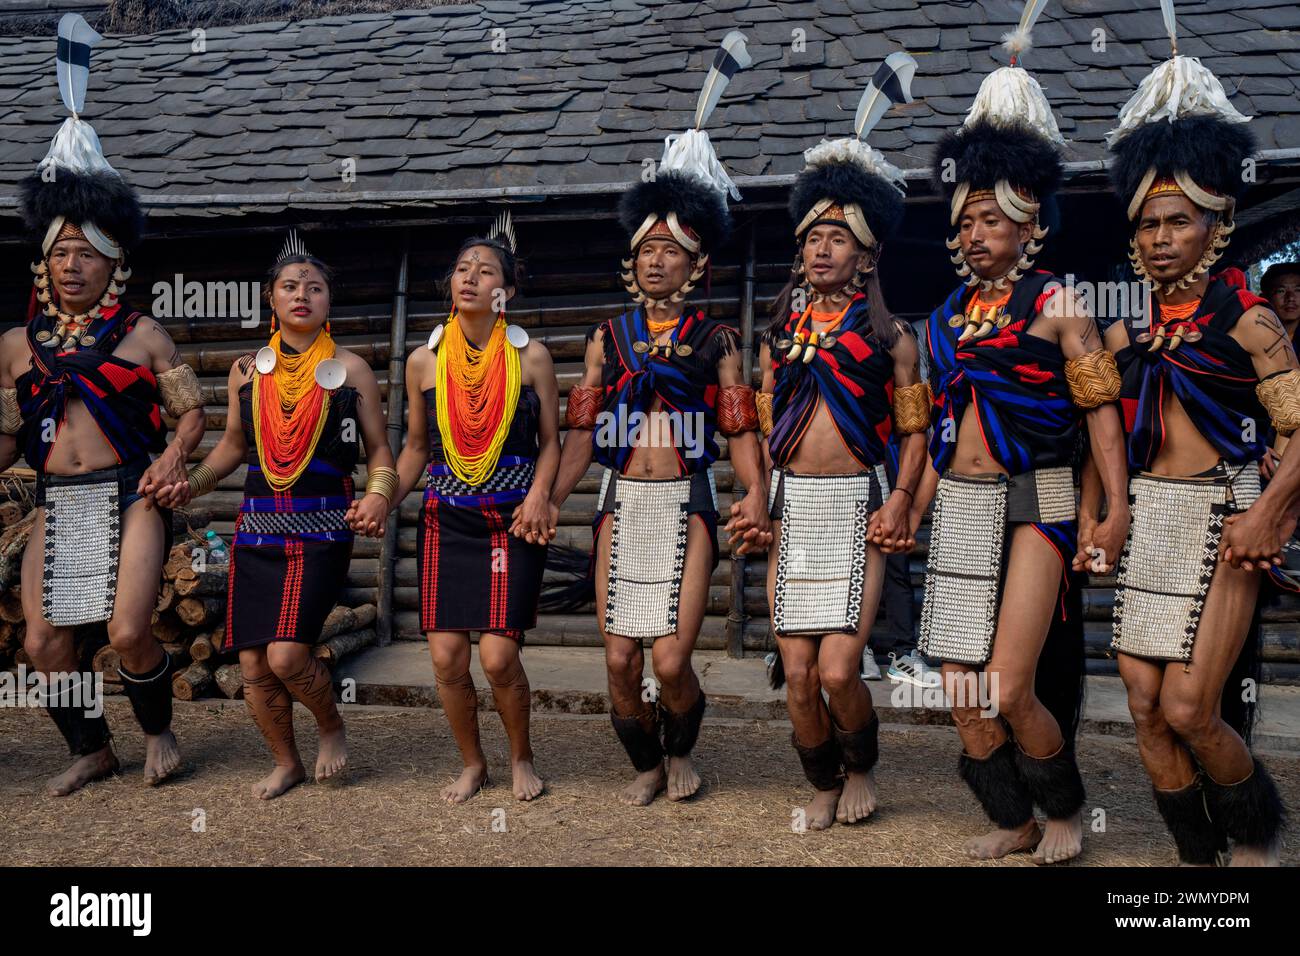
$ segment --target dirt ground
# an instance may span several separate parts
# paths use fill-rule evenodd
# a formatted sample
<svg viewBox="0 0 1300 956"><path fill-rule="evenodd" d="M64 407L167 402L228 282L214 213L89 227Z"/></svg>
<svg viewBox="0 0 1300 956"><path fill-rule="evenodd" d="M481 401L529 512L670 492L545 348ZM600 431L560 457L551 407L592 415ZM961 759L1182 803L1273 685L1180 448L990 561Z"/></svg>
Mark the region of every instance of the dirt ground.
<svg viewBox="0 0 1300 956"><path fill-rule="evenodd" d="M729 720L706 720L696 756L706 786L696 799L676 805L660 798L649 808L624 807L612 795L631 772L606 718L539 715L534 718L534 745L549 791L533 804L520 804L510 795L506 740L495 714L482 714L484 739L494 785L463 806L449 807L438 799L438 790L459 771L459 759L441 711L352 707L347 713L352 772L343 785L306 784L267 804L252 797L248 788L271 764L243 705L181 704L174 722L190 771L156 790L141 784L143 743L124 700L112 700L107 711L125 773L62 799L44 797L42 783L67 763L63 741L43 711L0 709L0 865L576 865L967 865L961 845L985 826L974 799L956 777L957 740L949 728L882 730L878 779L882 806L868 823L816 833L794 833L791 814L809 795L789 739L788 723ZM1099 832L1086 832L1083 865L1170 865L1175 857L1131 741L1092 735L1080 743L1081 764L1088 795L1086 823L1105 820ZM1275 755L1266 758L1289 805L1300 806L1300 757ZM315 730L309 714L298 707L297 728L305 759L315 758ZM1300 863L1294 824L1283 863ZM204 832L194 832L194 810L203 810ZM1033 865L1023 856L989 865Z"/></svg>

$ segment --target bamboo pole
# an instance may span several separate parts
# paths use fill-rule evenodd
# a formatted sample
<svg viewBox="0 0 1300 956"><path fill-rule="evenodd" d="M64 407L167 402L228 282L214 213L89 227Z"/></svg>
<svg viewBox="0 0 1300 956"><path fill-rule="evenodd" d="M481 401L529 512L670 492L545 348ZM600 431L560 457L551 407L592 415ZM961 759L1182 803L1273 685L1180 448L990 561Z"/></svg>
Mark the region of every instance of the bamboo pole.
<svg viewBox="0 0 1300 956"><path fill-rule="evenodd" d="M740 335L741 339L741 381L747 383L751 382L753 346L756 243L757 230L756 219L751 221L747 240L741 289ZM745 601L745 585L746 557L732 552L730 556L731 564L731 579L729 608L727 613L726 632L727 653L730 658L742 658L744 654L743 638L746 624ZM740 495L740 488L733 488L733 495Z"/></svg>
<svg viewBox="0 0 1300 956"><path fill-rule="evenodd" d="M404 229L402 234L394 295L393 317L390 342L387 412L387 433L389 443L394 455L398 455L401 449L405 411L405 346L408 302L410 233ZM377 614L377 638L379 646L386 646L392 642L391 613L392 609L395 563L397 555L398 509L394 508L387 519L381 546L376 594Z"/></svg>

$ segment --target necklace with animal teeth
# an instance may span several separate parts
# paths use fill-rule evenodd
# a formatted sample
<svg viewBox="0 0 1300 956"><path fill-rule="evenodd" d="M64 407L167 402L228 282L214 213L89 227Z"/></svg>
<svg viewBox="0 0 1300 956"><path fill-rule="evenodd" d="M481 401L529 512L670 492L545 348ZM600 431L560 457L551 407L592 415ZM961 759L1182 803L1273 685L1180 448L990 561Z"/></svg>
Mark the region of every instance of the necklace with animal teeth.
<svg viewBox="0 0 1300 956"><path fill-rule="evenodd" d="M49 270L45 259L32 266L38 301L42 303L44 315L56 319L55 328L51 331L43 330L37 333L36 338L44 347L54 349L62 347L65 351L74 351L80 346L89 347L95 345L96 337L87 333L92 324L101 318L103 311L116 305L131 274L130 269L123 269L120 263L115 267L111 280L97 303L87 313L73 314L58 308L54 303L51 295Z"/></svg>

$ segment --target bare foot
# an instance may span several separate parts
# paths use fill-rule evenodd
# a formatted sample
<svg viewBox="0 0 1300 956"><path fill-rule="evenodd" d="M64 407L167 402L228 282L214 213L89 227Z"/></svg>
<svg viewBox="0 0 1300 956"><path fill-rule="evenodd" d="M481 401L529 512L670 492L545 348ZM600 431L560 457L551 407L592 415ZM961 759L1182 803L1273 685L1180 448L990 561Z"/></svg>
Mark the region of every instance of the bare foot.
<svg viewBox="0 0 1300 956"><path fill-rule="evenodd" d="M537 773L531 761L521 760L512 763L513 789L514 796L520 801L530 801L541 795L546 787Z"/></svg>
<svg viewBox="0 0 1300 956"><path fill-rule="evenodd" d="M79 757L61 774L49 780L46 785L46 793L51 796L65 796L74 792L92 781L115 774L119 771L119 765L111 746L106 744L102 749L91 754Z"/></svg>
<svg viewBox="0 0 1300 956"><path fill-rule="evenodd" d="M1278 847L1276 845L1265 847L1235 844L1232 849L1229 867L1279 867Z"/></svg>
<svg viewBox="0 0 1300 956"><path fill-rule="evenodd" d="M667 787L667 778L662 763L654 769L639 774L627 787L620 791L619 796L620 801L628 805L637 806L645 806L650 804L658 793Z"/></svg>
<svg viewBox="0 0 1300 956"><path fill-rule="evenodd" d="M144 774L146 785L155 786L163 782L175 772L180 765L181 760L177 742L172 732L169 730L159 735L146 735L146 752Z"/></svg>
<svg viewBox="0 0 1300 956"><path fill-rule="evenodd" d="M967 855L974 859L998 859L1015 852L1023 852L1031 850L1040 842L1041 835L1037 822L1032 819L1017 829L998 829L971 840L966 845Z"/></svg>
<svg viewBox="0 0 1300 956"><path fill-rule="evenodd" d="M1082 825L1080 816L1076 815L1067 819L1048 819L1044 828L1043 836L1033 854L1033 861L1037 864L1054 864L1072 859L1080 854L1082 847Z"/></svg>
<svg viewBox="0 0 1300 956"><path fill-rule="evenodd" d="M472 798L488 781L486 766L480 765L472 767L465 767L459 777L451 784L440 792L440 796L450 804L460 804Z"/></svg>
<svg viewBox="0 0 1300 956"><path fill-rule="evenodd" d="M320 731L320 747L315 769L315 778L318 783L340 775L347 768L347 752L345 728L340 720L338 728L330 732Z"/></svg>
<svg viewBox="0 0 1300 956"><path fill-rule="evenodd" d="M874 779L871 773L849 772L846 777L835 814L836 820L843 824L852 824L865 819L873 813L877 805Z"/></svg>
<svg viewBox="0 0 1300 956"><path fill-rule="evenodd" d="M668 757L668 798L673 801L679 801L693 796L699 789L701 785L701 779L694 769L690 757Z"/></svg>
<svg viewBox="0 0 1300 956"><path fill-rule="evenodd" d="M804 809L806 830L817 831L828 829L833 823L836 817L837 806L840 800L843 788L838 786L832 790L816 790L812 800Z"/></svg>
<svg viewBox="0 0 1300 956"><path fill-rule="evenodd" d="M266 777L252 785L252 794L262 800L269 800L274 799L305 780L306 776L305 769L300 762L290 766L276 765Z"/></svg>

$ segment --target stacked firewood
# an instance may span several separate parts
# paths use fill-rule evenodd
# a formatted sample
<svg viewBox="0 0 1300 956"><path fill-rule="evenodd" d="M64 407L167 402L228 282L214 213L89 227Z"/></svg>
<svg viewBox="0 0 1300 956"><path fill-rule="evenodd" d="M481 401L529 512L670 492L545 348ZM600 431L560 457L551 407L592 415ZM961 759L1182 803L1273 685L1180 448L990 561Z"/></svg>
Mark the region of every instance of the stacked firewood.
<svg viewBox="0 0 1300 956"><path fill-rule="evenodd" d="M173 696L184 701L213 696L242 697L243 688L237 654L223 651L228 585L228 564L214 562L196 528L207 526L211 516L198 510L175 513L174 529L180 542L173 547L163 568L163 578L152 620L152 633L169 653L174 665ZM23 555L34 521L34 474L26 469L10 469L0 480L0 670L32 663L23 648L25 626L20 591L20 572ZM344 657L376 642L376 606L368 604L355 608L337 607L330 615L312 652L333 669ZM108 643L104 624L81 627L75 631L78 659L103 675L106 693L121 692L120 657Z"/></svg>

